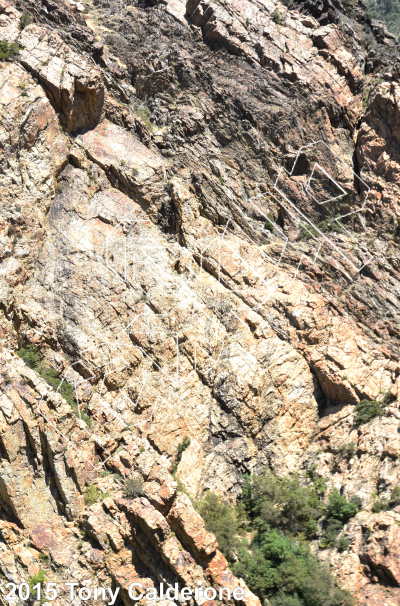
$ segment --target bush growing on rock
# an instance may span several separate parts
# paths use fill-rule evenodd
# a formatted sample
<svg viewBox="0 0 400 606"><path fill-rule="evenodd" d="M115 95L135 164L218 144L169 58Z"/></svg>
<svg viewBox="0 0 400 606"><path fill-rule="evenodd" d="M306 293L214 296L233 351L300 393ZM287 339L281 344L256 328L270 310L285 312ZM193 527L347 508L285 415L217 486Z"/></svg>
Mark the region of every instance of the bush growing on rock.
<svg viewBox="0 0 400 606"><path fill-rule="evenodd" d="M34 593L33 588L38 584L43 584L45 580L45 571L42 569L40 572L32 576L28 581L29 588L31 593Z"/></svg>
<svg viewBox="0 0 400 606"><path fill-rule="evenodd" d="M197 503L197 509L204 519L207 530L216 534L220 549L229 560L233 561L232 570L238 576L243 578L249 587L262 601L267 600L274 606L352 606L354 602L350 594L337 586L334 578L311 552L306 538L316 536L318 521L329 515L337 515L337 527L333 541L343 526L343 521L352 512L357 510L357 505L334 493L326 509L314 485L303 486L297 474L281 478L267 471L260 476L244 476L242 507L233 508L223 503L217 495L209 492ZM241 523L239 513L246 516L246 530L251 537L250 542L238 535ZM349 542L343 537L336 542L339 550L346 550Z"/></svg>
<svg viewBox="0 0 400 606"><path fill-rule="evenodd" d="M230 562L236 560L236 553L239 546L239 540L237 536L239 529L237 519L235 518L234 511L230 506L222 502L219 496L211 492L207 492L196 505L197 510L203 518L205 522L207 530L216 536L220 550Z"/></svg>
<svg viewBox="0 0 400 606"><path fill-rule="evenodd" d="M332 547L335 543L336 538L346 522L358 512L362 505L362 502L360 498L355 496L349 501L335 489L328 497L329 501L325 519L323 523L324 529L323 535L320 544L322 548Z"/></svg>
<svg viewBox="0 0 400 606"><path fill-rule="evenodd" d="M342 536L337 541L337 548L340 553L341 553L347 550L349 546L349 541L346 537Z"/></svg>
<svg viewBox="0 0 400 606"><path fill-rule="evenodd" d="M20 19L19 25L19 29L22 30L26 28L31 22L31 17L30 13L26 10L25 9Z"/></svg>
<svg viewBox="0 0 400 606"><path fill-rule="evenodd" d="M93 504L97 502L100 496L100 491L92 482L87 488L85 494L85 502L87 506L93 505Z"/></svg>
<svg viewBox="0 0 400 606"><path fill-rule="evenodd" d="M383 511L386 511L392 508L397 507L400 503L400 486L396 485L392 490L389 499L385 498L375 500L370 510L374 513L379 513Z"/></svg>
<svg viewBox="0 0 400 606"><path fill-rule="evenodd" d="M139 473L127 479L125 483L124 490L125 495L131 498L137 498L144 495L144 482L143 478Z"/></svg>
<svg viewBox="0 0 400 606"><path fill-rule="evenodd" d="M355 405L355 409L356 413L354 421L357 426L368 423L372 419L383 415L383 410L386 404L376 401L369 401L365 399Z"/></svg>
<svg viewBox="0 0 400 606"><path fill-rule="evenodd" d="M398 485L396 485L391 492L391 498L390 496L391 506L394 507L400 504L400 486Z"/></svg>
<svg viewBox="0 0 400 606"><path fill-rule="evenodd" d="M191 442L189 438L188 437L184 437L181 443L178 444L177 453L174 464L173 465L172 473L175 473L178 466L182 458L183 453L189 446Z"/></svg>
<svg viewBox="0 0 400 606"><path fill-rule="evenodd" d="M387 511L390 507L389 505L389 501L390 500L382 498L384 499L379 499L375 501L371 507L371 511L374 513L379 513L383 511Z"/></svg>
<svg viewBox="0 0 400 606"><path fill-rule="evenodd" d="M274 23L278 24L282 23L282 18L278 10L276 9L275 9L272 16L272 21L273 19Z"/></svg>
<svg viewBox="0 0 400 606"><path fill-rule="evenodd" d="M254 478L252 491L255 502L252 513L269 526L293 533L302 533L308 538L313 537L317 530L318 521L324 513L325 509L314 486L301 486L299 475L295 474L281 478L277 477L272 472L267 472L262 475Z"/></svg>
<svg viewBox="0 0 400 606"><path fill-rule="evenodd" d="M8 61L12 56L16 55L19 50L22 50L18 46L18 45L14 43L10 43L5 40L1 40L0 43L0 61Z"/></svg>
<svg viewBox="0 0 400 606"><path fill-rule="evenodd" d="M41 359L39 350L35 345L30 344L25 347L21 348L17 351L17 355L22 358L27 365L41 376L46 382L50 386L63 397L71 407L76 417L82 419L90 428L92 425L92 419L84 412L78 411L78 405L75 398L75 390L67 381L63 381L59 378L59 374L56 369L49 365L43 360Z"/></svg>
<svg viewBox="0 0 400 606"><path fill-rule="evenodd" d="M347 444L342 444L336 451L336 453L342 456L347 459L349 459L353 458L356 452L356 444L353 442L351 442Z"/></svg>

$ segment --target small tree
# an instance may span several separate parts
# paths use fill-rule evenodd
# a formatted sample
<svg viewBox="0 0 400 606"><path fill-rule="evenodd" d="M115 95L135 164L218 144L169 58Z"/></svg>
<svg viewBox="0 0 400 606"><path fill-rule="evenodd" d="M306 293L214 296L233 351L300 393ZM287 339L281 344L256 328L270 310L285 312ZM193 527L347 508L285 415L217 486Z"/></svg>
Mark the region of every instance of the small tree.
<svg viewBox="0 0 400 606"><path fill-rule="evenodd" d="M342 444L336 451L336 453L342 456L347 459L350 459L354 457L356 450L356 444L353 442L351 442L346 444Z"/></svg>
<svg viewBox="0 0 400 606"><path fill-rule="evenodd" d="M92 505L98 501L100 494L100 492L98 488L92 483L91 483L86 490L85 495L85 502L88 506Z"/></svg>
<svg viewBox="0 0 400 606"><path fill-rule="evenodd" d="M173 464L172 471L173 475L176 471L178 466L182 458L183 452L187 449L191 442L189 438L188 437L184 437L182 442L178 444L177 453L175 460Z"/></svg>
<svg viewBox="0 0 400 606"><path fill-rule="evenodd" d="M19 25L19 29L22 30L26 27L31 23L31 17L30 13L26 10L25 9L20 19Z"/></svg>
<svg viewBox="0 0 400 606"><path fill-rule="evenodd" d="M272 20L277 24L281 24L282 22L282 18L278 10L276 9L275 9L272 16Z"/></svg>
<svg viewBox="0 0 400 606"><path fill-rule="evenodd" d="M14 43L10 43L6 40L1 40L0 43L0 61L8 61L12 56L16 55L21 48L16 44Z"/></svg>
<svg viewBox="0 0 400 606"><path fill-rule="evenodd" d="M364 399L355 405L355 409L356 413L355 418L355 424L358 425L365 424L372 420L373 418L378 417L383 415L383 409L386 404L376 401L371 401Z"/></svg>
<svg viewBox="0 0 400 606"><path fill-rule="evenodd" d="M395 507L400 504L400 486L398 485L396 485L391 492L390 501L390 505L393 507Z"/></svg>
<svg viewBox="0 0 400 606"><path fill-rule="evenodd" d="M145 494L144 487L144 482L143 477L139 474L135 474L137 475L132 476L126 480L125 484L124 491L127 496L131 498L137 498Z"/></svg>
<svg viewBox="0 0 400 606"><path fill-rule="evenodd" d="M337 548L340 553L345 551L348 549L349 545L349 541L346 537L342 536L337 541Z"/></svg>

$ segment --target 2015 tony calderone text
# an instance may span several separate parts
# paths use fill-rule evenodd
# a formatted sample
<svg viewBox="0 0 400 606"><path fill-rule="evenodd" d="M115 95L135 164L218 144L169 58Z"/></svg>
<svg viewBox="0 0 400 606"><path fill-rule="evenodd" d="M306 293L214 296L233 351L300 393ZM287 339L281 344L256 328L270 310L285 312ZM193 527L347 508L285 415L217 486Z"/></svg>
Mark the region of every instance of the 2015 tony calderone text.
<svg viewBox="0 0 400 606"><path fill-rule="evenodd" d="M24 582L19 584L7 583L1 588L8 592L4 599L12 602L18 598L24 602L33 597L38 600L45 600L52 601L62 595L67 595L72 602L77 597L84 602L90 599L105 601L109 606L113 606L116 602L120 592L120 587L113 588L81 586L76 582L67 582L61 585L54 583L38 583L31 588L28 583ZM138 601L145 597L148 600L176 600L180 597L188 602L192 597L197 601L232 599L237 600L242 600L246 592L241 588L235 588L232 592L230 588L221 587L217 590L211 587L203 587L199 586L192 589L188 587L179 588L177 582L173 587L160 584L158 589L154 587L146 587L138 582L133 582L128 589L129 597L133 600Z"/></svg>

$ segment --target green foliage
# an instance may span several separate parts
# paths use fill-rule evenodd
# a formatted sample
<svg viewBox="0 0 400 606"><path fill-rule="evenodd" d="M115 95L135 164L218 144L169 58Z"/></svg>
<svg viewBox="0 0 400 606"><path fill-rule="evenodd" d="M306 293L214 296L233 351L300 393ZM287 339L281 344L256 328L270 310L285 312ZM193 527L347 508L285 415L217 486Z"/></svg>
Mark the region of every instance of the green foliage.
<svg viewBox="0 0 400 606"><path fill-rule="evenodd" d="M356 413L354 421L357 426L368 423L372 419L383 415L383 410L386 405L386 402L371 401L364 399L355 405L355 409Z"/></svg>
<svg viewBox="0 0 400 606"><path fill-rule="evenodd" d="M321 237L319 232L324 233L329 231L334 232L341 232L340 227L336 221L327 219L320 222L314 227L313 225L305 224L300 226L300 231L297 237L297 241L306 241L311 239Z"/></svg>
<svg viewBox="0 0 400 606"><path fill-rule="evenodd" d="M45 580L45 572L46 571L42 570L40 572L35 575L34 575L28 580L28 584L31 592L32 592L34 586L38 584L38 583L43 584Z"/></svg>
<svg viewBox="0 0 400 606"><path fill-rule="evenodd" d="M329 495L327 508L320 500L320 496L326 492L326 479L315 472L315 466L311 466L307 473L309 484L304 486L296 474L281 478L268 471L257 477L244 476L242 491L243 512L247 514L246 529L254 536L250 545L243 539L235 545L232 536L235 532L233 524L228 535L238 558L232 567L235 574L243 578L251 590L263 600L268 599L272 606L352 606L353 600L349 593L336 586L334 578L310 551L307 540L313 539L318 533L318 523L322 520L325 525L329 522L333 545L345 521L359 509L357 504L347 500L336 491ZM217 506L208 495L209 507L216 517L213 521L216 528L224 517L219 515ZM338 550L345 550L349 546L345 537L337 541ZM240 525L237 514L233 519L236 524L236 534ZM211 513L207 511L207 518L211 518ZM206 521L207 530L211 528Z"/></svg>
<svg viewBox="0 0 400 606"><path fill-rule="evenodd" d="M130 498L137 498L144 495L144 482L143 477L139 474L135 474L137 475L132 476L126 480L125 484L124 489L125 494Z"/></svg>
<svg viewBox="0 0 400 606"><path fill-rule="evenodd" d="M349 442L351 443L343 444L336 450L336 454L338 454L344 457L345 458L350 459L354 457L356 450L356 446L354 442Z"/></svg>
<svg viewBox="0 0 400 606"><path fill-rule="evenodd" d="M327 509L324 525L324 531L320 546L321 548L332 547L335 543L336 538L346 522L358 512L362 503L360 498L354 498L349 501L335 489L330 495L329 493Z"/></svg>
<svg viewBox="0 0 400 606"><path fill-rule="evenodd" d="M244 578L250 589L263 600L268 599L272 606L347 606L351 606L353 601L350 595L336 586L334 579L327 569L320 565L316 557L312 555L308 547L300 542L279 534L275 529L264 535L264 539L258 547L252 547L251 554L243 548L240 552L239 561L232 566L235 574Z"/></svg>
<svg viewBox="0 0 400 606"><path fill-rule="evenodd" d="M150 111L147 107L142 105L136 104L134 107L134 114L141 118L145 125L146 125L147 129L151 131L153 129L153 125L150 119L151 112Z"/></svg>
<svg viewBox="0 0 400 606"><path fill-rule="evenodd" d="M184 494L189 497L190 500L191 498L188 492L187 491L185 484L184 484L181 479L174 474L172 474L174 478L177 483L177 492L180 492Z"/></svg>
<svg viewBox="0 0 400 606"><path fill-rule="evenodd" d="M188 437L184 437L183 441L178 445L176 459L177 464L181 461L183 453L189 446L191 442L189 438Z"/></svg>
<svg viewBox="0 0 400 606"><path fill-rule="evenodd" d="M368 106L368 102L369 98L370 90L368 87L364 87L363 89L362 96L362 107L364 108ZM367 44L367 40L365 43Z"/></svg>
<svg viewBox="0 0 400 606"><path fill-rule="evenodd" d="M398 0L367 0L367 5L370 17L381 20L386 23L389 31L397 35L400 33L400 5Z"/></svg>
<svg viewBox="0 0 400 606"><path fill-rule="evenodd" d="M340 492L336 489L328 496L329 502L327 509L327 517L337 519L345 523L353 516L357 513L358 507L356 503L352 501L347 501L345 497L339 493Z"/></svg>
<svg viewBox="0 0 400 606"><path fill-rule="evenodd" d="M87 506L93 505L93 504L97 502L100 496L100 492L98 488L92 483L87 487L85 494L85 502Z"/></svg>
<svg viewBox="0 0 400 606"><path fill-rule="evenodd" d="M315 490L319 496L323 496L325 494L327 487L327 480L322 476L315 472L317 466L313 465L307 470L306 475L311 481Z"/></svg>
<svg viewBox="0 0 400 606"><path fill-rule="evenodd" d="M26 10L24 10L22 15L20 19L19 25L19 29L22 30L26 27L31 23L31 17L30 13Z"/></svg>
<svg viewBox="0 0 400 606"><path fill-rule="evenodd" d="M389 499L385 498L375 500L370 510L374 513L379 513L383 511L386 511L399 505L400 505L400 486L396 485L391 492Z"/></svg>
<svg viewBox="0 0 400 606"><path fill-rule="evenodd" d="M343 4L345 8L346 12L346 14L350 17L354 17L354 0L343 0Z"/></svg>
<svg viewBox="0 0 400 606"><path fill-rule="evenodd" d="M276 528L296 535L301 533L308 538L314 537L317 531L318 521L324 513L324 507L314 486L302 486L299 477L295 474L281 478L277 477L269 471L253 479L253 497L256 501L252 513L259 519L260 523L266 524L272 528Z"/></svg>
<svg viewBox="0 0 400 606"><path fill-rule="evenodd" d="M21 49L18 45L14 43L10 43L5 40L1 40L0 43L0 61L7 61L13 56Z"/></svg>
<svg viewBox="0 0 400 606"><path fill-rule="evenodd" d="M148 295L142 294L139 298L135 299L134 303L137 303L143 301L147 301L148 297L146 296Z"/></svg>
<svg viewBox="0 0 400 606"><path fill-rule="evenodd" d="M47 560L49 559L49 555L46 553L39 553L39 559L42 560Z"/></svg>
<svg viewBox="0 0 400 606"><path fill-rule="evenodd" d="M337 548L340 553L345 551L348 549L349 545L349 540L346 538L342 536L337 541Z"/></svg>
<svg viewBox="0 0 400 606"><path fill-rule="evenodd" d="M276 9L275 9L272 15L272 20L277 24L281 24L282 22L282 18L278 10Z"/></svg>
<svg viewBox="0 0 400 606"><path fill-rule="evenodd" d="M244 506L246 513L250 514L255 507L255 501L253 497L252 483L250 475L244 473L243 478L244 482L242 486L242 502Z"/></svg>
<svg viewBox="0 0 400 606"><path fill-rule="evenodd" d="M274 225L275 221L272 211L268 211L267 216L268 220L265 221L265 226L264 224L265 229L271 232L275 231L274 230L273 223Z"/></svg>
<svg viewBox="0 0 400 606"><path fill-rule="evenodd" d="M188 437L184 437L181 443L178 444L177 452L174 463L173 464L172 473L175 473L180 462L182 458L183 453L189 446L191 442L189 438Z"/></svg>
<svg viewBox="0 0 400 606"><path fill-rule="evenodd" d="M47 364L41 359L39 350L35 345L31 344L18 350L17 353L29 367L39 374L46 382L50 386L56 391L58 391L71 407L78 418L79 416L78 406L75 399L75 392L73 387L68 382L60 380L58 373L55 369ZM92 421L88 415L84 412L81 412L80 417L91 427Z"/></svg>
<svg viewBox="0 0 400 606"><path fill-rule="evenodd" d="M220 551L224 554L229 561L234 561L239 545L239 540L237 536L238 532L238 523L233 510L230 506L222 502L219 496L209 491L196 503L196 508L204 520L207 531L214 533L217 539Z"/></svg>
<svg viewBox="0 0 400 606"><path fill-rule="evenodd" d="M383 511L385 511L389 509L389 500L387 499L379 499L374 502L370 510L374 513L379 513Z"/></svg>
<svg viewBox="0 0 400 606"><path fill-rule="evenodd" d="M391 506L397 506L397 504L400 504L400 486L398 485L396 485L391 492L391 497L390 499L393 505Z"/></svg>

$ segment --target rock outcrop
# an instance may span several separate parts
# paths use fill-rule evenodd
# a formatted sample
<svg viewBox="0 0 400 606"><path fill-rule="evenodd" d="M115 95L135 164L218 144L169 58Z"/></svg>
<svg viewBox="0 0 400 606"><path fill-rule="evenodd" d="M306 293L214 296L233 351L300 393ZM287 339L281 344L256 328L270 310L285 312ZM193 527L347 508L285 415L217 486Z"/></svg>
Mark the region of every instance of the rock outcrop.
<svg viewBox="0 0 400 606"><path fill-rule="evenodd" d="M335 4L328 3L335 20L305 14L275 2L170 1L153 6L123 5L111 0L89 3L18 1L16 7L30 11L34 21L20 30L21 10L0 0L0 37L21 47L15 58L0 63L0 189L3 201L0 217L0 393L0 570L9 582L20 583L44 571L48 582L120 588L124 605L132 606L129 587L135 581L147 588L166 585L244 588L245 597L236 602L256 606L260 602L233 573L191 502L209 489L233 504L240 495L244 473L261 473L266 466L281 474L314 470L326 478L328 487L362 499L363 509L342 530L350 545L344 554L335 549L315 549L359 605L399 603L398 506L382 514L370 511L376 497L386 498L400 482L399 403L400 279L398 183L398 81L366 50L359 22L340 22ZM355 405L364 399L383 403L382 414L364 425L355 424ZM124 481L136 473L145 480L141 496L128 497ZM37 355L34 371L15 353L22 348ZM177 461L177 447L187 437L191 444ZM382 52L390 53L395 41L385 45L377 33ZM347 444L352 444L351 456L342 455Z"/></svg>

